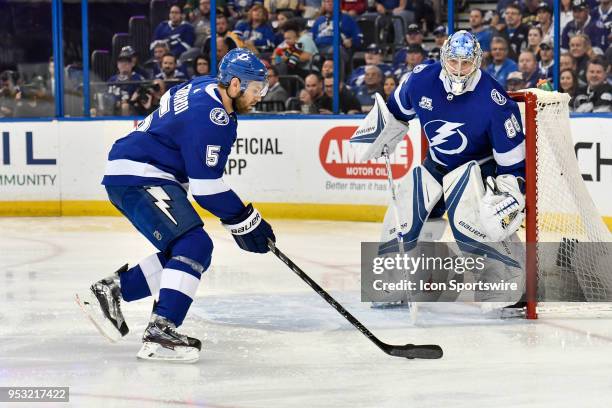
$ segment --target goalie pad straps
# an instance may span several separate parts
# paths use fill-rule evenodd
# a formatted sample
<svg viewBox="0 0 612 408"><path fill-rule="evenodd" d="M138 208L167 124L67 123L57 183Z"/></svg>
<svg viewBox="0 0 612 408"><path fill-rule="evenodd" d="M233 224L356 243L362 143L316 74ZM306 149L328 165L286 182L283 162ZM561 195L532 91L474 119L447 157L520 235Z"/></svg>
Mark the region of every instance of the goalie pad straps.
<svg viewBox="0 0 612 408"><path fill-rule="evenodd" d="M394 203L390 204L385 215L381 237L382 244L379 248L379 255L399 252L397 237L397 227L400 223L403 240L404 250L409 251L415 246L424 225L431 211L442 196L442 187L424 166L417 166L411 172L407 178L399 184L396 194L397 199L395 203L400 220L395 219Z"/></svg>

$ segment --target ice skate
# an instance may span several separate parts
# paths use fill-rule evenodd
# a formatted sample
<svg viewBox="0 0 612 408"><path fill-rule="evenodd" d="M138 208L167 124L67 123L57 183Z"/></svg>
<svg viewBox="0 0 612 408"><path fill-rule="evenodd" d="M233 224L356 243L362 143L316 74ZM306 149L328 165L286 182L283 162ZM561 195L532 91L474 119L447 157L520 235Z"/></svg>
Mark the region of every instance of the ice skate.
<svg viewBox="0 0 612 408"><path fill-rule="evenodd" d="M82 310L92 322L101 334L113 342L117 341L127 334L129 330L120 308L121 295L118 274L128 269L127 263L112 275L93 284L86 293L80 294L76 294L76 302Z"/></svg>
<svg viewBox="0 0 612 408"><path fill-rule="evenodd" d="M196 362L199 358L199 353L201 349L201 344L200 340L177 333L175 324L164 317L153 314L143 336L143 345L137 355L139 359L158 361L163 361L185 363L191 363Z"/></svg>

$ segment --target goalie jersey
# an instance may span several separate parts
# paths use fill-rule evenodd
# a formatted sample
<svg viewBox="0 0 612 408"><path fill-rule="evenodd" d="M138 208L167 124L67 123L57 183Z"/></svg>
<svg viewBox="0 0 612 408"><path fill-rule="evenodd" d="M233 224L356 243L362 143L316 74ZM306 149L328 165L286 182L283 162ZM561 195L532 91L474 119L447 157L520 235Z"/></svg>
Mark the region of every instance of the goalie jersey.
<svg viewBox="0 0 612 408"><path fill-rule="evenodd" d="M102 184L118 186L156 186L174 183L182 185L185 189L189 187L198 204L221 219L230 219L241 213L245 206L237 195L224 183L222 176L231 148L237 137L237 119L235 113L228 114L224 108L217 87L217 82L214 77L202 76L189 82L174 86L162 96L159 108L139 123L136 129L123 138L116 141L110 152Z"/></svg>
<svg viewBox="0 0 612 408"><path fill-rule="evenodd" d="M437 62L430 64L423 64L416 66L409 78L398 86L387 102L389 110L398 120L407 121L418 115L423 131L429 142L427 159L433 161L442 172L446 173L474 159L481 164L494 159L497 166L497 174L510 174L524 178L525 158L524 135L518 106L492 77L479 69L466 92L460 95L453 95L444 80L441 64Z"/></svg>

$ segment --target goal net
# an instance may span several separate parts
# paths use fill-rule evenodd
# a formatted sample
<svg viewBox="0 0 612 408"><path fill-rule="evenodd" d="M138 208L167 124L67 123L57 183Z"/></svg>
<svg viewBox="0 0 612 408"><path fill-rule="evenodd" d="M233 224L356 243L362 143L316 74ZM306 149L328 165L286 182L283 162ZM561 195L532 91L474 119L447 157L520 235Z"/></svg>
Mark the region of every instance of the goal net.
<svg viewBox="0 0 612 408"><path fill-rule="evenodd" d="M612 302L612 235L603 221L592 200L580 172L574 150L574 143L571 135L568 104L570 97L565 94L534 89L512 94L521 107L526 137L526 190L527 290L527 318L537 318L536 305L540 311L547 302Z"/></svg>

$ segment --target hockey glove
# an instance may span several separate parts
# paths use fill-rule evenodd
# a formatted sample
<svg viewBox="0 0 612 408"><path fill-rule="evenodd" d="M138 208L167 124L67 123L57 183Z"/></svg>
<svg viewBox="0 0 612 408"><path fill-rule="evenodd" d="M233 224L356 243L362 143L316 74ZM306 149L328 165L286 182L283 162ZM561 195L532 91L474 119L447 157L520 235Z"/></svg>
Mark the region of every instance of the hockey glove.
<svg viewBox="0 0 612 408"><path fill-rule="evenodd" d="M519 186L519 179L511 175L500 175L495 179L488 177L486 181L486 191L480 205L480 212L482 227L487 234L490 241L495 242L500 242L505 240L517 231L524 220L525 215L523 211L525 207L525 200Z"/></svg>
<svg viewBox="0 0 612 408"><path fill-rule="evenodd" d="M258 253L266 253L269 251L268 244L268 237L275 243L275 237L271 227L261 216L257 210L253 208L252 204L248 204L240 215L228 220L221 220L224 227L229 230L239 247L246 251Z"/></svg>

